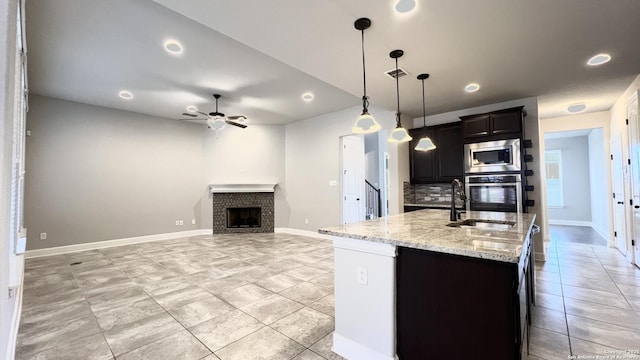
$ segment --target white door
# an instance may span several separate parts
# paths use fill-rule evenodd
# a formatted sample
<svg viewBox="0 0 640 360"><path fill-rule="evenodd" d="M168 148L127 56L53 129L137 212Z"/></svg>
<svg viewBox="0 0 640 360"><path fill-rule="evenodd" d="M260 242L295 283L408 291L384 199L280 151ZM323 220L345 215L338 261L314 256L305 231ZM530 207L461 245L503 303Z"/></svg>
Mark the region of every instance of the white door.
<svg viewBox="0 0 640 360"><path fill-rule="evenodd" d="M627 108L627 112L630 128L630 137L629 141L631 149L632 164L631 168L632 174L632 178L633 210L633 219L632 223L633 231L633 261L635 264L640 266L640 183L640 124L638 124L638 99L636 95L634 100L630 102Z"/></svg>
<svg viewBox="0 0 640 360"><path fill-rule="evenodd" d="M364 142L362 136L356 135L342 136L341 151L342 149L342 197L343 201L342 218L344 224L357 222L365 220L366 207L364 195L365 193L365 167L364 169L365 159Z"/></svg>
<svg viewBox="0 0 640 360"><path fill-rule="evenodd" d="M624 161L622 158L622 141L621 134L614 135L611 140L612 162L613 183L614 199L613 197L614 219L615 245L626 257L627 251L627 246L625 214L624 183Z"/></svg>

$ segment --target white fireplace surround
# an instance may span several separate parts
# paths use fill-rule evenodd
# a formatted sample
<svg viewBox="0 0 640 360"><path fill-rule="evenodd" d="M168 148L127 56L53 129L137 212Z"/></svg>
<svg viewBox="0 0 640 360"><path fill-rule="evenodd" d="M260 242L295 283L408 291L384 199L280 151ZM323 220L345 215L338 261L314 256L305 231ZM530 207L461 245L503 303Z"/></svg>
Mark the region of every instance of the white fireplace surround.
<svg viewBox="0 0 640 360"><path fill-rule="evenodd" d="M234 193L257 192L268 192L273 193L276 185L276 183L268 183L264 184L210 184L209 187L210 193Z"/></svg>

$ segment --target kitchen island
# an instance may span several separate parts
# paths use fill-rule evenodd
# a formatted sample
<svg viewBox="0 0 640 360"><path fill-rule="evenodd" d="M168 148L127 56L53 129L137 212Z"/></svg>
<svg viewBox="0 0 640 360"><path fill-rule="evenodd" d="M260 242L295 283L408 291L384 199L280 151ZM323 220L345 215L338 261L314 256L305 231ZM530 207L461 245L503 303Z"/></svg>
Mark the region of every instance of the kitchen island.
<svg viewBox="0 0 640 360"><path fill-rule="evenodd" d="M526 359L528 332L531 316L530 305L535 297L533 273L532 230L535 214L484 212L468 212L456 223L449 222L449 213L441 210L422 210L343 226L321 229L320 233L332 236L335 250L335 314L334 351L349 359L496 359Z"/></svg>

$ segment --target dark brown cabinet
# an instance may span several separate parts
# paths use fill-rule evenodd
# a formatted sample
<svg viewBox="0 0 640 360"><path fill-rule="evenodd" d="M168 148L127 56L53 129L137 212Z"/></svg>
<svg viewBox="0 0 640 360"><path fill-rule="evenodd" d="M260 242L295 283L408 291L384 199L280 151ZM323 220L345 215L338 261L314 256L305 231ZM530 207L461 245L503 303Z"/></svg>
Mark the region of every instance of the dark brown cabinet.
<svg viewBox="0 0 640 360"><path fill-rule="evenodd" d="M462 132L465 142L476 142L483 138L487 140L494 140L508 138L520 138L522 131L522 123L524 114L523 107L517 107L497 111L489 113L472 115L460 117L462 121Z"/></svg>
<svg viewBox="0 0 640 360"><path fill-rule="evenodd" d="M532 267L529 255L530 241L523 244L524 252L518 264L502 262L402 247L398 247L396 267L396 284L397 355L402 360L442 359L471 359L518 360L527 358L529 331L531 320L532 285L530 274Z"/></svg>
<svg viewBox="0 0 640 360"><path fill-rule="evenodd" d="M461 179L463 175L463 150L462 127L460 122L453 123L415 129L410 130L410 135L414 138L410 143L410 173L411 183L434 183L449 182L456 178ZM429 136L437 148L427 152L413 150L423 136Z"/></svg>

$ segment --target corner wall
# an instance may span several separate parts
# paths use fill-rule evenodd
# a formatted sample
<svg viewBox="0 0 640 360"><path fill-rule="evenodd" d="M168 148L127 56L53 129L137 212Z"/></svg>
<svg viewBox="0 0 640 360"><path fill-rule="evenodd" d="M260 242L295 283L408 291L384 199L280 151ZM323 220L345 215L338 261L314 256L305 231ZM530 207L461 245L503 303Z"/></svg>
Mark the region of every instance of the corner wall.
<svg viewBox="0 0 640 360"><path fill-rule="evenodd" d="M16 84L15 80L16 38L16 16L18 7L17 0L8 1L0 1L0 158L0 315L0 358L9 360L13 359L15 350L15 342L18 330L22 292L22 286L16 288L13 296L9 298L10 274L11 257L15 257L11 242L16 234L11 234L11 192L13 160L14 130L14 117L16 112L22 109L15 109Z"/></svg>
<svg viewBox="0 0 640 360"><path fill-rule="evenodd" d="M340 180L340 136L351 135L351 128L361 110L360 106L347 109L291 123L285 126L285 157L286 179L283 191L288 204L287 227L304 230L315 231L319 228L338 225L341 221ZM408 179L408 144L388 144L387 148L390 158L390 214L398 214L402 208L402 182ZM369 111L386 130L395 127L395 113L391 111L370 107ZM328 186L331 180L337 181L337 186ZM310 220L308 224L304 223L306 219Z"/></svg>

